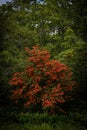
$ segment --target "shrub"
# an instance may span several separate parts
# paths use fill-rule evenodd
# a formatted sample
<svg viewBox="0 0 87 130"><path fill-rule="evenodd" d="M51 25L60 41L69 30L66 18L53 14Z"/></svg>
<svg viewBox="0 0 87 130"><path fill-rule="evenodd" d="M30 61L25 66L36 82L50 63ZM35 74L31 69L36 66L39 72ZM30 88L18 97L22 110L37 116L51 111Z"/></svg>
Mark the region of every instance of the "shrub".
<svg viewBox="0 0 87 130"><path fill-rule="evenodd" d="M23 72L16 72L13 76L9 83L14 86L14 88L12 92L12 99L17 103L20 101L22 104L23 102L25 107L36 108L34 107L38 105L37 104L41 106L39 109L39 110L45 108L45 109L49 109L51 112L52 113L55 108L61 106L58 104L61 104L70 99L70 95L69 94L72 90L76 82L72 81L72 73L69 68L65 65L56 60L52 60L48 51L37 46L36 46L31 49L27 48L25 49L29 57L28 60L29 64L28 65ZM61 108L60 110L62 110Z"/></svg>

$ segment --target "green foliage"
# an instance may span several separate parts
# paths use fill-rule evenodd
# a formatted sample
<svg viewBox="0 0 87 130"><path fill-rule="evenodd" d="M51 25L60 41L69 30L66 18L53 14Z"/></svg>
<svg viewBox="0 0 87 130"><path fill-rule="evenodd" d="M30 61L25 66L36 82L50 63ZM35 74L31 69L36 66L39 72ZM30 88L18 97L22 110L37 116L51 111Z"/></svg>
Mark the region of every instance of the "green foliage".
<svg viewBox="0 0 87 130"><path fill-rule="evenodd" d="M58 59L62 62L69 65L72 69L73 67L74 62L75 64L75 54L76 48L78 48L80 40L78 38L75 34L73 30L70 28L68 28L65 33L64 39L61 43L61 48L62 48L60 53L58 53L57 58Z"/></svg>
<svg viewBox="0 0 87 130"><path fill-rule="evenodd" d="M64 43L63 41L62 45L65 50L75 47L77 45L78 39L74 32L71 28L68 28L65 33L64 39Z"/></svg>
<svg viewBox="0 0 87 130"><path fill-rule="evenodd" d="M12 129L14 130L18 129L16 130L23 130L21 129L26 130L24 129L29 130L36 130L34 129L39 130L68 130L66 129L73 130L86 130L86 126L85 126L86 124L80 124L82 123L80 122L82 118L83 121L83 118L85 116L85 117L84 119L86 119L85 122L86 123L87 119L87 116L84 115L84 116L83 117L80 113L69 113L71 114L67 117L63 115L50 116L45 113L43 114L35 113L37 114L29 113L22 113L18 116L19 115L15 115L17 116L17 120L19 120L19 122L15 122L15 119L14 122L8 122L10 123L4 122L2 123L0 129L1 130L6 130L4 129L8 130ZM80 119L80 121L78 120ZM79 121L79 124L78 122Z"/></svg>
<svg viewBox="0 0 87 130"><path fill-rule="evenodd" d="M71 124L72 123L76 125L79 125L86 126L87 119L87 115L85 110L84 112L78 113L80 112L72 112L68 115L63 115L59 114L61 115L58 114L53 116L52 114L52 116L47 114L48 113L42 113L44 114L39 113L33 114L35 113L24 113L26 114L22 113L20 114L18 118L17 118L19 123L24 124L24 123L35 124L39 124L37 125L45 123L55 125L60 122L64 123L68 123L67 122Z"/></svg>
<svg viewBox="0 0 87 130"><path fill-rule="evenodd" d="M41 124L37 125L33 125L27 124L21 125L15 124L11 124L3 126L2 125L0 130L68 130L66 129L73 130L86 130L86 128L84 127L76 126L69 124L65 125L67 124L61 124L63 123L56 124L58 125L54 128L52 125L46 124L42 123L44 124L39 125Z"/></svg>
<svg viewBox="0 0 87 130"><path fill-rule="evenodd" d="M86 16L87 12L87 7L86 9L87 5L87 2L86 4L85 0L81 0L77 1L78 0L72 0L71 11L72 11L71 16L72 17L74 21L73 20L74 24L73 22L72 27L78 36L79 36L84 40L87 42L87 27L86 29L87 23L87 14Z"/></svg>
<svg viewBox="0 0 87 130"><path fill-rule="evenodd" d="M87 78L87 56L86 58L87 52L87 44L83 42L80 42L79 45L79 47L75 49L75 56L74 54L75 59L74 57L75 61L73 67L74 72L76 80L78 81L80 87L79 88L79 98L83 98L81 99L86 100L86 98L87 92L86 94L87 90L86 92L87 88L87 80L86 82Z"/></svg>
<svg viewBox="0 0 87 130"><path fill-rule="evenodd" d="M87 76L87 66L86 68L87 60L86 55L87 51L87 47L86 43L82 41L82 40L77 37L76 36L73 31L73 30L70 29L66 31L66 34L64 38L64 42L62 43L63 49L64 50L60 52L58 56L58 59L62 62L68 65L72 69L73 73L73 78L79 83L79 87L77 91L78 91L77 94L78 96L79 94L79 98L86 100L86 91L83 90L87 90L87 89L86 85L87 86L86 82Z"/></svg>

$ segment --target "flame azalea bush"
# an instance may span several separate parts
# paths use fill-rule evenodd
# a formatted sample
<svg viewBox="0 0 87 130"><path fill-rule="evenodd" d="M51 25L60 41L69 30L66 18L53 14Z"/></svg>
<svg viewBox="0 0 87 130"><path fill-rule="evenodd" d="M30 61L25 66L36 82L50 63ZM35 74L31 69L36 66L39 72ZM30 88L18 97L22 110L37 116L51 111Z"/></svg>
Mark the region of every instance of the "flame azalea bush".
<svg viewBox="0 0 87 130"><path fill-rule="evenodd" d="M68 67L56 60L52 60L48 51L37 46L34 46L32 49L26 48L25 49L29 56L28 59L29 63L28 65L23 72L16 72L13 76L13 77L9 82L14 88L12 92L12 99L14 99L16 103L21 99L25 101L24 104L25 107L31 107L32 104L36 104L41 103L43 109L44 108L55 108L59 104L63 103L70 98L68 95L69 92L72 91L72 90L75 85L71 78L72 77L72 73Z"/></svg>

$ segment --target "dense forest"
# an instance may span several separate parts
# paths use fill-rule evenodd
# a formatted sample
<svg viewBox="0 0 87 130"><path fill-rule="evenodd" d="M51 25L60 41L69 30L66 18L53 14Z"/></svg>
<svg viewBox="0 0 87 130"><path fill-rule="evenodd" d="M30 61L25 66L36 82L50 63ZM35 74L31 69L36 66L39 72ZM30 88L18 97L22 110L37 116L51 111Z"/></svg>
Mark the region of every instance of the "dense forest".
<svg viewBox="0 0 87 130"><path fill-rule="evenodd" d="M0 130L12 129L23 130L58 130L86 130L87 122L87 104L86 100L87 92L87 33L87 4L85 0L12 0L12 2L8 2L0 6L0 84L1 88L0 93L0 124L4 124L4 122L7 126L5 129L3 125Z"/></svg>

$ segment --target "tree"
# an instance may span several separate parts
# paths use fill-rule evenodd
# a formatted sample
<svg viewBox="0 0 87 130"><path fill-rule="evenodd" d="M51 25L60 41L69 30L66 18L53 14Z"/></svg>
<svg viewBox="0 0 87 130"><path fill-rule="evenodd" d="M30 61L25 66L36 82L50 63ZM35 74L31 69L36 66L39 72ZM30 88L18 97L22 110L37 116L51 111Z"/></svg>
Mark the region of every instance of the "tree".
<svg viewBox="0 0 87 130"><path fill-rule="evenodd" d="M87 44L85 42L81 41L79 42L79 46L75 49L74 54L75 59L74 57L74 63L72 67L73 67L74 76L78 83L79 83L79 87L80 85L78 92L80 101L81 100L86 101L87 89L87 80L86 82L87 78L87 56L86 58L87 52Z"/></svg>
<svg viewBox="0 0 87 130"><path fill-rule="evenodd" d="M63 50L59 53L57 57L59 60L60 61L65 64L69 66L73 72L73 78L78 82L79 86L78 90L77 88L76 97L78 94L78 99L81 100L79 99L84 100L86 100L87 85L86 81L87 77L87 66L86 68L87 60L87 56L86 58L87 51L87 47L86 42L83 41L83 40L76 36L73 30L69 28L66 32L65 34L66 34L64 38L64 42L62 43L61 43Z"/></svg>
<svg viewBox="0 0 87 130"><path fill-rule="evenodd" d="M14 11L13 7L11 3L7 3L7 4L0 6L0 28L1 26L0 31L0 78L1 76L0 81L1 90L0 93L0 102L1 106L6 105L8 105L9 91L10 93L9 88L8 81L10 76L16 71L18 70L16 69L21 70L23 68L25 63L24 62L25 56L23 55L25 55L22 50L20 51L18 47L18 41L16 39L14 34L16 34L17 37L17 35L15 30L17 30L18 32L17 27L18 27L16 23L15 23L13 19L14 15ZM13 18L12 16L13 15ZM18 62L19 61L21 62Z"/></svg>
<svg viewBox="0 0 87 130"><path fill-rule="evenodd" d="M13 86L14 89L12 91L12 99L15 100L16 103L21 102L23 103L24 101L24 106L32 108L32 105L34 105L34 107L38 104L42 106L42 110L44 108L48 109L47 108L53 109L56 107L58 107L59 109L60 105L59 104L63 103L68 100L70 99L70 93L75 85L75 82L71 80L72 74L72 73L68 67L56 60L52 60L50 59L50 55L48 51L35 46L32 49L26 48L26 50L29 56L28 60L29 64L25 69L23 72L16 72L13 76L9 83Z"/></svg>
<svg viewBox="0 0 87 130"><path fill-rule="evenodd" d="M78 36L79 36L85 41L87 41L87 26L86 28L87 24L87 14L86 16L87 12L87 2L86 4L85 0L78 0L80 1L75 0L71 0L71 4L72 2L71 7L71 13L73 20L74 25L73 23L72 28L73 30L74 28L74 30Z"/></svg>

